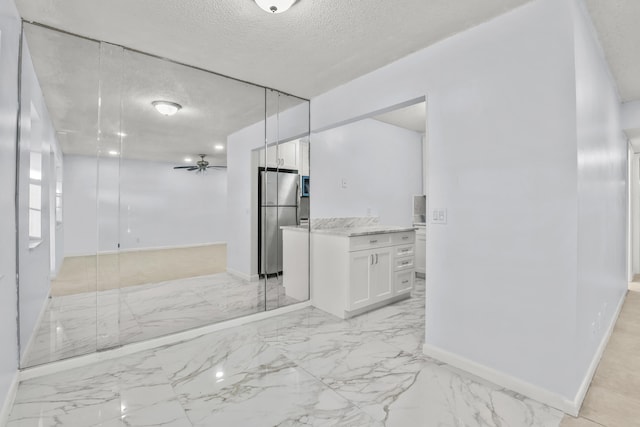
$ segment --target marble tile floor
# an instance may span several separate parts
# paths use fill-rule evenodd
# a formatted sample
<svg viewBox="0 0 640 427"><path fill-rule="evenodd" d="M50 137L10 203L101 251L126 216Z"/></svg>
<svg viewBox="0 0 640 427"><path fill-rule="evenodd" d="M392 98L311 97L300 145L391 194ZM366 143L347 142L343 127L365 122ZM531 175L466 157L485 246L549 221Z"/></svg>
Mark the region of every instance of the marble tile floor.
<svg viewBox="0 0 640 427"><path fill-rule="evenodd" d="M348 320L342 320L311 307L125 357L26 381L20 384L7 427L90 426L370 426L558 426L563 416L558 411L423 356L421 349L424 333L424 281L419 279L412 298Z"/></svg>
<svg viewBox="0 0 640 427"><path fill-rule="evenodd" d="M631 286L613 331L585 398L577 419L567 415L560 426L564 427L615 427L640 426L640 291L634 291Z"/></svg>
<svg viewBox="0 0 640 427"><path fill-rule="evenodd" d="M265 310L265 281L247 282L225 273L218 274L97 292L54 297L50 299L40 323L23 359L23 366L28 367L94 352L98 349L103 349L145 340L260 312ZM269 279L266 288L266 306L268 310L289 305L298 301L285 295L285 289L274 279Z"/></svg>

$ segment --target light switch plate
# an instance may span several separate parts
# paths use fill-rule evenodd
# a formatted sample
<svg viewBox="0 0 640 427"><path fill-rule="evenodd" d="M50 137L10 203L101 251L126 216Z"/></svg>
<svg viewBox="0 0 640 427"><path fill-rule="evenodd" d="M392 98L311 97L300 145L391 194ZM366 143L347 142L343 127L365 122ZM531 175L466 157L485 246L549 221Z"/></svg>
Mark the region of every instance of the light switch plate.
<svg viewBox="0 0 640 427"><path fill-rule="evenodd" d="M341 183L341 188L346 189L348 187L347 180L344 178L342 178Z"/></svg>
<svg viewBox="0 0 640 427"><path fill-rule="evenodd" d="M435 208L431 210L431 214L430 216L432 225L433 224L446 224L447 222L447 210L444 208Z"/></svg>

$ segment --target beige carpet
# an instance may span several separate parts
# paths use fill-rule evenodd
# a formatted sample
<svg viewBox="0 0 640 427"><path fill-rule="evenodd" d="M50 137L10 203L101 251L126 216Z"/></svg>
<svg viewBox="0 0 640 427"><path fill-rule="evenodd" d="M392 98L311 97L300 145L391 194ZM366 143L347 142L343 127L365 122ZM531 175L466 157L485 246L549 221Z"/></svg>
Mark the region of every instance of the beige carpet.
<svg viewBox="0 0 640 427"><path fill-rule="evenodd" d="M640 426L640 291L639 283L632 283L626 299L613 332L588 391L578 418L566 416L561 424L562 427L596 427L600 426L613 427Z"/></svg>
<svg viewBox="0 0 640 427"><path fill-rule="evenodd" d="M169 249L123 252L119 254L113 254L93 256L65 257L57 278L51 283L51 296L58 296L112 289L198 276L207 275L225 272L227 261L226 244L211 245Z"/></svg>

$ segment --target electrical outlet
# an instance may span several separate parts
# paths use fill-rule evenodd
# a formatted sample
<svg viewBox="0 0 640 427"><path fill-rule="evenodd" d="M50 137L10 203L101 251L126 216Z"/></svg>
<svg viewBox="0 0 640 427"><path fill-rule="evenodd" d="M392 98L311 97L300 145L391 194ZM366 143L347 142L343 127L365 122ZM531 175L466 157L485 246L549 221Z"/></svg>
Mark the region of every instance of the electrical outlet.
<svg viewBox="0 0 640 427"><path fill-rule="evenodd" d="M341 181L341 188L345 189L349 186L348 185L346 178L342 178Z"/></svg>

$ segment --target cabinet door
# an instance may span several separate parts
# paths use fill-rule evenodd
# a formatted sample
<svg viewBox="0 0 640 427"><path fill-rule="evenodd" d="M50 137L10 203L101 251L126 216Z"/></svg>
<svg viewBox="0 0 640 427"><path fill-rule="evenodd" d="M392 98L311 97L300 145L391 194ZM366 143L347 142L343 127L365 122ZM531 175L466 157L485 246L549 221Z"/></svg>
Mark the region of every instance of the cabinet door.
<svg viewBox="0 0 640 427"><path fill-rule="evenodd" d="M298 154L297 151L297 141L293 141L282 144L280 144L279 147L280 168L298 170L297 161Z"/></svg>
<svg viewBox="0 0 640 427"><path fill-rule="evenodd" d="M267 148L267 156L266 154L267 167L276 168L280 165L278 160L279 154L277 145L273 145L268 147Z"/></svg>
<svg viewBox="0 0 640 427"><path fill-rule="evenodd" d="M380 248L375 251L375 259L370 276L371 298L373 302L382 300L392 296L393 290L393 264L394 256L391 248Z"/></svg>
<svg viewBox="0 0 640 427"><path fill-rule="evenodd" d="M350 274L347 295L347 310L351 311L365 306L371 303L370 277L373 265L374 259L373 251L365 250L365 251L350 252Z"/></svg>

